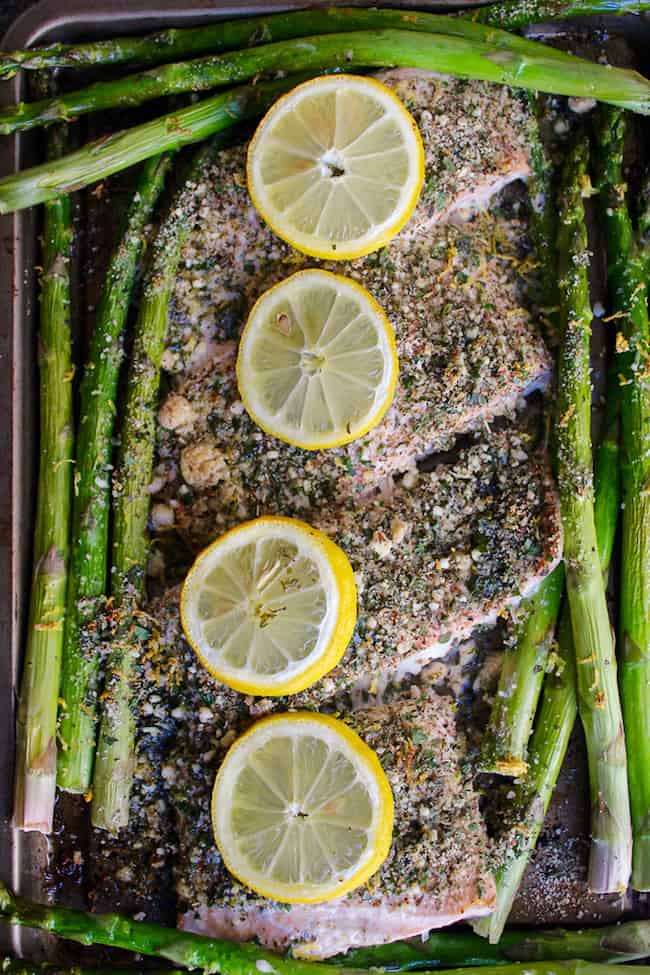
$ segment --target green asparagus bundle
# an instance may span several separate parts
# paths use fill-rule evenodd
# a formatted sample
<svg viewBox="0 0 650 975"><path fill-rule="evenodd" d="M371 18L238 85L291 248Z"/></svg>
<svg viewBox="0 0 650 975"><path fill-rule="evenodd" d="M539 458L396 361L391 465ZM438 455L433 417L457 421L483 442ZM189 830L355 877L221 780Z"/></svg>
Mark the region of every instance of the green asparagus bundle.
<svg viewBox="0 0 650 975"><path fill-rule="evenodd" d="M648 278L625 200L625 186L623 178L623 150L625 119L620 112L601 112L598 126L599 158L598 186L601 215L607 238L610 293L619 332L617 340L621 409L623 510L620 597L621 690L626 734L629 745L627 756L633 826L633 854L632 887L643 891L650 890L650 330L648 310Z"/></svg>
<svg viewBox="0 0 650 975"><path fill-rule="evenodd" d="M355 65L364 67L407 66L564 95L594 97L650 114L650 83L632 71L589 62L545 45L464 21L449 19L444 24L457 25L455 37L448 28L443 32L384 29L309 36L187 62L179 62L117 80L97 83L85 89L33 104L21 104L0 115L0 133L6 134L62 119L70 119L86 113L116 107L130 107L167 95L203 91L284 70L289 63L293 72L349 69ZM485 36L471 37L472 31Z"/></svg>
<svg viewBox="0 0 650 975"><path fill-rule="evenodd" d="M61 196L46 205L44 218L38 354L40 387L40 427L39 466L33 558L33 568L25 658L17 716L17 729L14 814L15 824L22 829L51 833L56 783L56 728L66 594L73 463L72 362L71 357L69 260L73 234L70 198ZM60 156L65 148L65 132L58 128L51 133L48 152L51 158Z"/></svg>
<svg viewBox="0 0 650 975"><path fill-rule="evenodd" d="M554 961L570 960L578 956L589 961L619 963L641 960L650 957L650 921L640 921L579 930L556 929L548 930L526 930L516 929L504 931L496 944L492 943L464 928L432 932L423 942L416 939L373 947L354 949L331 960L334 964L349 965L366 968L382 968L391 972L399 972L443 969L451 967L480 967L511 962Z"/></svg>
<svg viewBox="0 0 650 975"><path fill-rule="evenodd" d="M512 824L501 839L503 863L496 873L497 908L491 915L474 923L474 930L496 944L502 944L506 924L526 867L535 848L564 759L577 713L575 652L568 606L565 601L558 628L553 671L545 677L540 708L529 748L527 776L515 782L509 791L508 812ZM609 567L614 546L620 502L618 390L618 378L614 369L609 376L603 437L596 456L594 511L599 559L605 576Z"/></svg>
<svg viewBox="0 0 650 975"><path fill-rule="evenodd" d="M367 969L304 961L281 956L253 944L239 944L128 918L117 914L91 914L67 907L32 904L12 894L0 883L0 914L8 923L47 931L62 938L86 945L104 945L166 960L183 968L224 975L255 975L270 971L278 975L359 975ZM599 963L600 959L623 961L647 957L649 939L648 922L636 922L618 927L579 931L513 933L505 939L505 951L520 952L526 961L519 964L488 960L470 933L454 933L455 943L448 954L444 946L445 934L438 934L441 956L453 965L458 958L470 957L469 966L481 964L484 975L566 975L615 975L618 968ZM572 950L583 951L589 960L564 960ZM634 975L650 975L650 967L634 967ZM463 967L447 969L450 975L469 970ZM468 938L466 951L460 946L464 938ZM400 945L406 951L411 945Z"/></svg>
<svg viewBox="0 0 650 975"><path fill-rule="evenodd" d="M99 650L90 632L106 593L108 530L110 503L110 478L116 394L123 351L122 344L123 333L144 240L145 227L151 217L172 162L172 154L149 159L145 164L126 218L124 232L110 260L101 297L98 305L90 352L80 390L80 420L77 439L73 528L62 668L58 766L57 774L59 787L68 791L85 794L90 788L95 749L97 714L97 688L100 664Z"/></svg>
<svg viewBox="0 0 650 975"><path fill-rule="evenodd" d="M559 565L542 583L534 595L526 600L522 608L523 617L516 628L512 646L505 651L499 682L488 726L485 733L480 762L482 771L517 777L525 775L528 769L527 748L552 642L564 584L564 565Z"/></svg>
<svg viewBox="0 0 650 975"><path fill-rule="evenodd" d="M294 72L312 68L316 52L321 67L345 67L353 61L367 66L387 64L386 56L398 38L378 36L380 45L373 60L370 50L366 58L349 47L349 30L390 31L396 29L450 37L477 45L478 54L488 45L491 58L498 52L509 52L524 59L550 58L564 64L569 73L576 69L576 59L564 52L506 32L467 21L442 15L374 10L356 10L344 14L313 11L298 12L290 23L296 24L322 20L327 31L314 31L298 40L286 39L278 43L268 43L270 38L264 37L264 46L170 64L113 80L99 82L82 89L31 103L22 102L0 113L0 134L8 134L117 107L134 107L156 98L190 92L198 92L245 81L255 76L268 76L290 63ZM448 58L457 54L455 45L449 53L434 35L430 58ZM336 22L346 34L327 37ZM600 78L606 79L601 67ZM411 44L419 43L412 37Z"/></svg>
<svg viewBox="0 0 650 975"><path fill-rule="evenodd" d="M590 361L591 314L587 273L589 256L584 214L583 193L588 186L588 147L581 143L569 154L564 173L563 191L559 206L561 217L558 247L561 264L559 277L561 314L564 337L559 358L558 381L558 417L556 425L559 493L564 531L564 551L568 597L576 659L579 710L585 734L590 778L592 842L589 869L589 887L596 892L620 892L626 889L631 869L631 830L624 733L617 679L614 640L608 613L602 567L598 551L594 513L591 432L590 428L591 396Z"/></svg>
<svg viewBox="0 0 650 975"><path fill-rule="evenodd" d="M86 186L156 155L207 139L212 135L235 126L238 122L258 116L280 95L296 83L296 77L234 89L183 109L172 112L161 118L100 139L56 162L49 162L0 180L0 214L42 203L80 187Z"/></svg>
<svg viewBox="0 0 650 975"><path fill-rule="evenodd" d="M92 822L95 826L115 833L128 824L130 795L133 781L135 724L132 687L140 644L138 614L145 597L145 577L148 554L147 525L155 443L156 409L160 379L160 365L166 342L168 309L183 244L191 228L194 214L193 193L197 181L224 142L223 138L213 140L197 152L184 185L171 207L158 232L138 314L129 366L116 478L113 489L113 529L111 590L117 618L117 632L113 641L101 721L93 785Z"/></svg>
<svg viewBox="0 0 650 975"><path fill-rule="evenodd" d="M650 112L650 82L636 73L567 56L561 60L542 45L538 45L539 55L526 55L510 50L496 50L492 44L458 37L404 31L386 30L320 36L274 46L275 56L284 71L288 63L294 71L315 73L338 68L400 66L417 68L559 94L589 96L646 114ZM153 121L95 142L53 165L38 166L0 180L0 214L40 203L73 187L84 186L162 151L199 141L241 119L256 116L292 83L283 81L234 89ZM269 61L270 46L253 49L240 55L246 66L243 75L254 78Z"/></svg>
<svg viewBox="0 0 650 975"><path fill-rule="evenodd" d="M44 48L0 53L0 78L11 78L19 69L38 70L57 68L84 68L89 66L131 64L152 65L204 54L216 55L225 51L302 36L381 27L395 27L403 29L428 29L417 25L425 22L433 24L435 20L414 11L384 10L360 10L356 8L325 8L267 16L221 21L195 28L170 29L144 37L125 37L75 45L54 44ZM511 29L540 21L607 13L620 14L639 13L650 9L650 0L505 0L453 19L443 15L436 15L437 27L433 28L441 33L465 29L461 25L468 20L505 29ZM470 32L458 36L478 37Z"/></svg>

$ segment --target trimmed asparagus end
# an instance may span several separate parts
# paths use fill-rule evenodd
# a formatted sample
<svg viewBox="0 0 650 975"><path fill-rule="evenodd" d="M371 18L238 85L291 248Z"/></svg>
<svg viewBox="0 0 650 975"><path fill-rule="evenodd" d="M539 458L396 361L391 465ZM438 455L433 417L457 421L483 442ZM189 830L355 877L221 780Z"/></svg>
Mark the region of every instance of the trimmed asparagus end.
<svg viewBox="0 0 650 975"><path fill-rule="evenodd" d="M22 831L38 831L45 834L50 834L52 830L56 787L56 776L54 772L39 772L27 768L16 784L15 811L15 826Z"/></svg>
<svg viewBox="0 0 650 975"><path fill-rule="evenodd" d="M497 775L503 775L515 779L521 779L528 771L528 763L519 758L514 755L511 755L506 758L498 758L491 762L484 760L481 763L481 772L493 772Z"/></svg>
<svg viewBox="0 0 650 975"><path fill-rule="evenodd" d="M588 876L588 886L591 891L598 894L617 893L623 894L627 888L629 877L629 869L631 854L631 844L626 842L624 830L616 830L620 835L613 834L609 839L592 836Z"/></svg>

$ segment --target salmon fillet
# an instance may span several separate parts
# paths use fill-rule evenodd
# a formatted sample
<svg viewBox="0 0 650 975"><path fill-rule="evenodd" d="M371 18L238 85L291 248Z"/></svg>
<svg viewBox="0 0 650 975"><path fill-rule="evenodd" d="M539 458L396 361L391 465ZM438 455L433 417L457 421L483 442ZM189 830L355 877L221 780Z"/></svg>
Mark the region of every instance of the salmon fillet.
<svg viewBox="0 0 650 975"><path fill-rule="evenodd" d="M343 898L324 904L290 907L265 900L237 883L226 871L214 842L210 818L210 797L216 771L229 744L264 710L286 710L286 701L254 701L210 680L190 655L182 657L188 667L182 700L177 705L176 746L165 767L179 845L175 866L180 904L180 927L205 934L241 941L255 939L274 949L290 948L303 957L324 958L353 946L382 943L413 936L461 919L488 913L494 904L495 888L488 866L488 842L465 757L466 743L457 729L452 701L429 689L417 700L405 699L387 706L355 711L345 719L377 753L390 781L395 800L395 824L391 852L377 874L362 888ZM164 628L162 639L175 639L174 623ZM169 593L161 610L166 619L173 598Z"/></svg>
<svg viewBox="0 0 650 975"><path fill-rule="evenodd" d="M536 139L536 122L531 116L525 96L503 86L498 87L481 82L449 78L416 69L403 68L380 72L377 77L393 89L415 118L423 138L425 153L426 177L417 212L404 231L406 235L422 232L436 222L447 219L458 210L484 207L494 195L511 181L530 177L530 146Z"/></svg>
<svg viewBox="0 0 650 975"><path fill-rule="evenodd" d="M210 180L200 187L199 221L184 251L184 262L175 291L170 343L162 363L174 378L175 392L189 401L185 437L227 450L218 418L223 406L241 408L235 388L226 388L234 377L228 351L234 356L239 334L254 301L272 284L305 266L320 266L359 280L383 306L396 332L401 371L394 403L381 423L356 443L316 455L324 477L335 481L334 495L363 491L369 482L407 469L425 452L444 448L457 435L511 409L520 396L549 380L552 361L523 299L525 279L532 269L523 221L486 213L463 225L439 224L474 187L480 196L496 184L523 174L521 161L503 130L522 136L530 120L513 94L476 83L450 81L415 72L391 72L385 76L418 116L426 148L427 179L420 203L406 230L380 252L352 262L322 263L299 254L278 239L259 218L246 192L243 147L221 153ZM236 439L250 439L255 428L242 416ZM271 458L278 441L267 437L257 448ZM183 426L183 420L170 411L169 423ZM494 131L487 124L494 115L501 123Z"/></svg>
<svg viewBox="0 0 650 975"><path fill-rule="evenodd" d="M547 465L529 433L514 423L460 451L453 461L437 464L431 473L412 471L373 494L332 503L330 482L311 470L309 456L291 474L266 452L231 457L225 464L222 479L215 488L185 497L183 484L175 480L166 485L167 509L189 550L196 552L237 523L266 513L299 517L324 531L344 549L355 571L358 593L358 623L351 643L340 665L311 689L297 696L298 703L309 704L356 685L367 688L397 672L414 671L429 660L440 656L477 626L490 625L507 606L515 604L552 569L561 555L561 532L556 494ZM230 444L238 445L234 432Z"/></svg>
<svg viewBox="0 0 650 975"><path fill-rule="evenodd" d="M512 409L519 398L533 387L544 386L552 371L549 354L521 300L519 280L523 227L520 221L483 214L467 225L437 227L429 237L401 241L342 269L368 289L383 307L395 329L400 370L394 402L381 422L364 437L343 448L308 453L292 448L262 433L243 411L236 384L234 365L237 338L250 304L266 287L295 271L297 264L271 264L264 278L242 296L237 319L213 334L206 361L199 365L194 359L174 373L174 397L161 415L161 423L178 431L180 448L199 443L210 445L216 457L254 451L275 469L309 466L330 482L333 498L362 492L379 479L407 469L430 450L445 448L453 437ZM165 362L175 370L174 351L193 341L187 323L196 310L181 302L177 288L174 329ZM326 264L327 269L340 272L338 265Z"/></svg>
<svg viewBox="0 0 650 975"><path fill-rule="evenodd" d="M524 223L516 217L487 212L458 224L459 212L484 206L503 185L529 174L527 142L531 120L524 103L510 90L402 69L381 74L415 114L425 143L426 181L416 212L400 236L380 253L354 262L320 265L357 278L384 306L397 332L402 377L394 405L375 432L350 448L313 454L290 448L259 432L243 411L233 374L237 339L251 304L272 283L302 267L320 264L293 252L261 223L246 194L243 149L222 153L210 181L197 190L202 202L177 285L164 364L172 389L162 404L152 522L161 542L172 528L187 544L186 558L232 525L265 512L297 515L321 527L344 547L354 564L359 590L359 624L343 664L311 690L287 700L248 699L215 682L200 666L180 632L177 590L165 592L141 623L152 631L138 673L138 749L130 828L116 840L96 836L103 876L94 878L96 903L112 906L120 896L131 914L145 909L153 890L169 894L172 865L185 928L235 939L260 941L308 957L326 957L349 947L392 941L488 912L495 902L484 828L451 701L429 689L422 698L354 712L347 720L381 756L396 798L396 829L389 859L366 887L335 903L285 908L257 897L234 882L220 862L208 815L213 778L227 747L259 714L300 706L333 708L331 697L346 687L378 693L389 678L418 668L529 592L556 562L561 547L556 500L545 460L517 424L468 445L453 462L438 463L430 474L415 470L417 458L511 410L520 396L548 379L551 360L523 298L531 268Z"/></svg>

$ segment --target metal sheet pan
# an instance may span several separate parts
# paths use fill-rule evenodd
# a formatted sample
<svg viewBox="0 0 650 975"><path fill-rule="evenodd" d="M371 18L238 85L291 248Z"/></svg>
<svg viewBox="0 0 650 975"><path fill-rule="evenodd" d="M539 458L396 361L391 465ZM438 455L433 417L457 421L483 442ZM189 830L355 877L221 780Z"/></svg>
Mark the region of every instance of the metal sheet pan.
<svg viewBox="0 0 650 975"><path fill-rule="evenodd" d="M39 834L20 834L11 828L15 704L28 591L33 519L33 491L37 436L37 382L35 352L38 213L29 211L0 219L0 872L1 878L26 896L45 901L49 894L46 871L48 844ZM585 922L595 918L618 917L631 911L637 916L649 914L645 900L587 899L583 877L586 807L578 798L585 792L581 739L578 731L554 804L540 857L540 877L529 875L517 912L517 921L556 923ZM174 0L41 0L14 23L1 44L7 49L154 30L164 26L196 25L218 18L303 8L310 0L190 0L184 5ZM38 159L40 142L38 134L30 133L2 142L0 149L0 175L26 167ZM53 944L48 937L16 929L0 931L0 948L36 956L52 956ZM646 59L650 50L650 18L616 18L615 30L630 42L626 50ZM20 75L0 88L0 106L25 98L26 79ZM582 22L582 37L589 42L615 22L601 17ZM448 2L421 3L416 0L398 0L383 5L438 10L459 6ZM536 36L566 32L567 26L531 30ZM559 852L552 849L555 840L563 845ZM557 896L563 884L566 896Z"/></svg>

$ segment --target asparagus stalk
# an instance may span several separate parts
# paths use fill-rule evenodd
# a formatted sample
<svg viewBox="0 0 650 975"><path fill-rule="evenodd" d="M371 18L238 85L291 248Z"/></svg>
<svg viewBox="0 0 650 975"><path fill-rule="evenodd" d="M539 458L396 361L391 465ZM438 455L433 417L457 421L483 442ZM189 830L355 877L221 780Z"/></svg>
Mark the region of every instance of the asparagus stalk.
<svg viewBox="0 0 650 975"><path fill-rule="evenodd" d="M51 832L56 782L56 727L66 593L73 452L72 384L73 372L71 357L69 260L72 237L71 203L69 197L60 197L46 204L44 219L38 350L40 386L40 436L37 502L27 643L17 716L17 728L14 815L16 825L21 829ZM59 128L51 133L48 150L51 157L60 156L65 147L65 133Z"/></svg>
<svg viewBox="0 0 650 975"><path fill-rule="evenodd" d="M558 479L564 534L564 554L567 577L567 588L576 658L579 711L585 733L590 778L592 842L589 869L589 887L596 892L620 892L626 889L631 869L631 829L623 723L617 682L614 639L608 613L602 569L598 552L594 512L590 416L591 400L590 359L591 313L587 272L589 256L582 195L587 184L588 147L581 143L568 155L559 210L562 215L558 243L560 258L560 301L564 338L559 358L557 439L558 447Z"/></svg>
<svg viewBox="0 0 650 975"><path fill-rule="evenodd" d="M526 753L533 722L538 703L564 585L564 568L560 565L542 583L535 594L522 602L512 645L506 652L489 724L483 739L481 766L484 771L518 777L527 771ZM531 152L531 177L529 181L530 215L530 232L538 265L536 277L535 301L548 320L549 340L557 340L557 325L553 308L556 303L556 276L554 240L556 236L556 217L552 178L552 166L541 139L539 129L539 101L531 95L532 118L528 140Z"/></svg>
<svg viewBox="0 0 650 975"><path fill-rule="evenodd" d="M160 381L160 365L166 342L168 309L183 244L191 228L193 216L192 195L196 182L223 143L223 138L213 140L197 152L184 185L159 229L138 315L129 367L116 480L113 490L112 598L118 615L117 634L113 644L98 743L93 788L92 823L96 827L115 832L128 825L130 795L133 781L135 724L132 696L139 644L138 612L144 600L146 563L148 555L147 524L155 442L155 413Z"/></svg>
<svg viewBox="0 0 650 975"><path fill-rule="evenodd" d="M623 513L620 594L621 691L626 735L630 744L627 757L633 827L633 854L632 887L643 891L650 890L650 329L648 311L648 281L643 259L636 242L632 223L625 200L625 185L623 179L623 150L625 119L620 112L602 112L597 129L599 145L599 198L608 247L608 273L612 303L620 332L617 340L621 404Z"/></svg>
<svg viewBox="0 0 650 975"><path fill-rule="evenodd" d="M483 771L517 777L525 775L528 769L527 748L552 642L564 584L564 565L559 565L541 584L535 594L525 602L522 618L516 629L513 644L505 653L496 696L493 705L489 724L484 736L480 765Z"/></svg>
<svg viewBox="0 0 650 975"><path fill-rule="evenodd" d="M593 97L650 114L650 82L634 72L588 62L574 57L561 61L539 44L539 55L529 56L506 50L496 52L490 44L455 37L404 31L368 31L317 37L281 45L283 71L288 63L295 70L318 73L326 69L395 65L434 70L462 77L508 84L527 89ZM38 166L0 180L0 214L30 206L95 181L160 152L198 141L262 110L292 82L282 81L240 88L214 96L182 110L89 144L56 164ZM249 73L255 77L263 63L268 63L268 47L247 52Z"/></svg>
<svg viewBox="0 0 650 975"><path fill-rule="evenodd" d="M80 420L77 439L73 532L64 637L57 774L59 788L76 793L86 793L90 788L95 749L97 713L97 688L100 660L91 629L106 593L108 527L110 503L110 477L116 394L122 356L122 337L138 266L143 247L145 226L151 217L172 162L172 154L167 154L147 160L138 181L134 197L126 216L124 232L110 260L97 312L89 358L80 389Z"/></svg>
<svg viewBox="0 0 650 975"><path fill-rule="evenodd" d="M0 959L0 974L5 975L181 975L185 975L184 970L167 968L155 969L131 967L125 968L101 967L83 967L76 965L62 965L52 962L34 963L21 959L6 957Z"/></svg>
<svg viewBox="0 0 650 975"><path fill-rule="evenodd" d="M382 968L390 972L418 971L454 967L478 967L516 962L572 960L577 956L593 962L625 962L641 960L650 956L650 921L639 921L581 930L560 929L548 930L524 930L516 929L504 931L496 945L463 928L432 932L425 941L415 940L353 950L332 959L332 963L367 968Z"/></svg>
<svg viewBox="0 0 650 975"><path fill-rule="evenodd" d="M491 24L508 30L537 21L603 13L639 13L650 9L650 0L538 0L505 0L457 18L393 10L360 10L356 8L328 8L217 22L196 28L170 29L143 37L125 37L77 45L54 44L44 48L0 53L0 78L11 78L19 69L34 70L127 64L153 65L189 57L211 54L313 34L324 34L350 30L392 27L402 29L431 30L468 37L482 36L471 32L466 24Z"/></svg>
<svg viewBox="0 0 650 975"><path fill-rule="evenodd" d="M602 436L596 456L594 483L594 511L599 557L605 582L607 582L609 569L619 522L621 494L620 445L620 390L617 370L613 365L608 375Z"/></svg>
<svg viewBox="0 0 650 975"><path fill-rule="evenodd" d="M311 36L187 62L179 62L120 79L97 83L85 89L33 104L21 104L0 115L0 133L5 134L114 107L132 107L152 99L174 94L203 91L243 81L292 66L292 72L394 65L430 69L464 78L473 78L557 94L595 97L650 113L650 83L634 72L586 61L536 42L460 20L448 19L445 32L427 33L420 31L391 29ZM467 36L473 31L485 35L480 37ZM458 31L453 37L449 29Z"/></svg>
<svg viewBox="0 0 650 975"><path fill-rule="evenodd" d="M641 209L638 221L638 228L639 246L642 258L644 262L646 277L649 273L650 251L650 173L648 173L641 190Z"/></svg>
<svg viewBox="0 0 650 975"><path fill-rule="evenodd" d="M501 842L503 863L496 873L497 906L493 914L472 923L473 930L493 943L499 943L527 864L534 850L562 766L577 713L576 682L569 613L563 613L558 633L555 668L545 679L539 713L529 748L528 774L514 784L508 811L513 824L506 832Z"/></svg>
<svg viewBox="0 0 650 975"><path fill-rule="evenodd" d="M232 127L241 121L261 114L277 97L297 82L292 78L234 89L155 120L95 141L55 163L45 163L0 181L0 214L22 209L49 200L83 186L87 186L155 155L201 141L214 134Z"/></svg>
<svg viewBox="0 0 650 975"><path fill-rule="evenodd" d="M474 930L494 943L502 944L505 926L527 865L536 845L565 756L577 712L575 651L568 606L565 601L558 628L554 670L545 677L539 713L529 748L529 767L527 776L514 783L509 793L508 810L513 825L505 831L502 840L503 863L496 873L497 907L493 914L474 923ZM603 437L599 446L596 459L594 510L599 560L605 576L611 561L618 519L620 498L618 389L617 373L613 370L609 376Z"/></svg>
<svg viewBox="0 0 650 975"><path fill-rule="evenodd" d="M475 22L507 29L515 29L525 27L533 23L566 19L585 16L640 14L650 9L649 0L503 0L475 10L469 15Z"/></svg>
<svg viewBox="0 0 650 975"><path fill-rule="evenodd" d="M531 156L531 173L528 183L528 188L530 199L530 231L539 267L538 276L540 289L544 291L544 299L555 301L556 297L555 276L555 251L554 242L557 235L556 223L557 219L553 189L554 167L542 141L539 127L543 109L540 99L534 95L530 95L531 110L535 117L535 123L528 136Z"/></svg>
<svg viewBox="0 0 650 975"><path fill-rule="evenodd" d="M0 883L0 914L9 923L48 931L65 939L88 945L105 945L167 960L180 967L225 975L258 975L270 965L275 975L360 975L364 969L298 960L281 956L252 944L239 944L132 919L116 914L92 914L66 907L34 904L12 894ZM484 975L557 975L615 975L617 968L594 961L537 961L539 951L545 957L557 950L563 956L574 945L600 957L623 957L639 957L647 950L648 938L647 924L639 923L604 930L601 935L590 932L536 933L527 946L525 933L519 936L528 961L521 964L488 964L482 968ZM634 975L650 975L650 966L637 966ZM460 975L468 968L448 968L449 975ZM455 948L449 960L458 956Z"/></svg>
<svg viewBox="0 0 650 975"><path fill-rule="evenodd" d="M254 76L276 71L291 63L296 71L302 70L301 59L305 60L305 68L311 68L316 45L323 67L345 66L348 51L342 50L336 37L325 37L338 27L342 31L383 30L397 29L453 37L488 46L493 57L498 50L536 59L540 55L562 61L570 71L574 66L574 59L569 54L507 32L460 19L442 15L375 10L315 11L280 16L286 37L280 43L269 43L270 37L263 37L264 46L165 65L113 80L98 82L79 90L29 103L21 102L0 113L0 134L9 134L117 107L134 107L156 98L188 92L197 92L244 81ZM288 20L295 30L300 30L300 40L292 40L285 28ZM387 63L382 57L380 66Z"/></svg>
<svg viewBox="0 0 650 975"><path fill-rule="evenodd" d="M239 944L166 927L153 923L133 920L117 914L93 914L66 907L34 904L12 894L0 882L0 916L9 923L48 931L65 939L87 945L104 945L166 960L179 967L224 975L256 975L270 971L276 975L360 975L362 970L286 958L253 944Z"/></svg>

